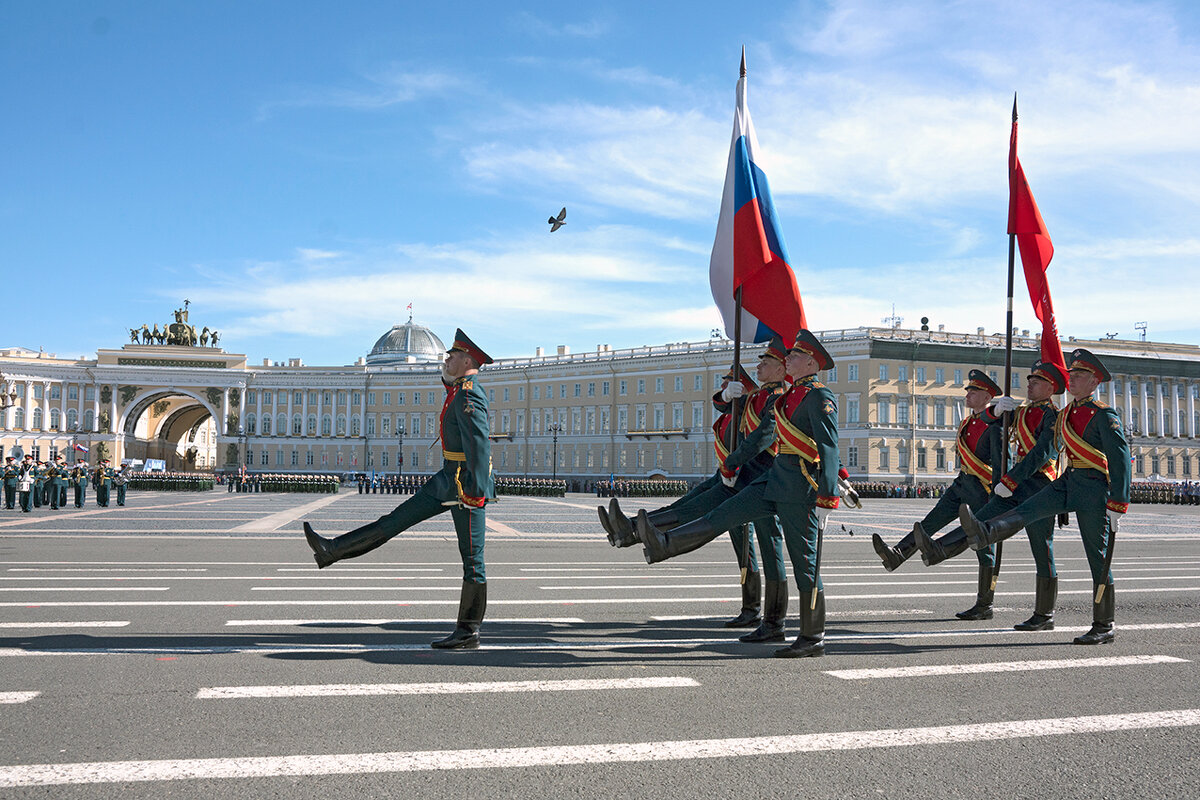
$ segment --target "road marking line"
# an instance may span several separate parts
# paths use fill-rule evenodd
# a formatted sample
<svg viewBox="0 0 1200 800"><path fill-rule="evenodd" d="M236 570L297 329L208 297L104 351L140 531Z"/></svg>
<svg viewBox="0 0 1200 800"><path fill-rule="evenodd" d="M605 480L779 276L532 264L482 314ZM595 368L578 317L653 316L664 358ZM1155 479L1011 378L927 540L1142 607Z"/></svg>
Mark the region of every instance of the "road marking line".
<svg viewBox="0 0 1200 800"><path fill-rule="evenodd" d="M489 517L485 518L485 527L488 532L495 532L507 535L526 537L530 536L530 534L520 531Z"/></svg>
<svg viewBox="0 0 1200 800"><path fill-rule="evenodd" d="M333 494L317 500L260 518L230 529L230 532L255 532L264 533L273 532L286 525L293 523L301 518L329 505L346 496L339 494Z"/></svg>
<svg viewBox="0 0 1200 800"><path fill-rule="evenodd" d="M154 647L66 648L0 648L0 657L118 655L301 654L321 653L358 654L376 652L429 652L429 645L425 643L397 643L393 644L316 644L300 646L282 645L235 645ZM734 637L642 640L605 639L582 642L549 642L542 640L531 642L497 643L506 637L489 631L483 647L491 651L533 652L596 651L615 649L691 649L710 646L736 646L742 652L763 653L763 649L744 646ZM1057 626L1054 631L1019 632L1009 628L944 631L888 632L839 634L826 634L826 642L947 638L985 636L1042 637L1090 631L1090 626ZM1192 629L1200 627L1200 622L1127 625L1120 626L1120 631Z"/></svg>
<svg viewBox="0 0 1200 800"><path fill-rule="evenodd" d="M347 567L340 572L431 572L440 573L446 571L441 568L421 568L389 567L385 568L363 567L354 567L347 565ZM276 570L278 572L312 572L312 565L303 568L293 567L281 567ZM347 577L344 574L337 577Z"/></svg>
<svg viewBox="0 0 1200 800"><path fill-rule="evenodd" d="M914 728L836 732L765 737L460 750L133 761L0 766L0 787L131 782L441 771L690 760L950 744L1109 732L1200 726L1200 708L1152 712L1022 720Z"/></svg>
<svg viewBox="0 0 1200 800"><path fill-rule="evenodd" d="M435 605L458 605L458 599L436 600L412 599L327 599L255 600L229 599L187 601L50 601L0 602L0 607L26 607L33 605L40 607L129 607L152 606L164 607L245 606L377 605L408 606ZM716 597L645 597L550 599L546 598L525 600L501 599L489 600L489 606L561 605L566 606L601 605L646 605L714 603L718 604L741 603L740 598L728 596ZM835 596L836 601L889 599L912 600L935 598L962 598L962 592L937 593L878 593ZM1123 595L1149 593L1200 592L1200 586L1192 587L1122 588L1117 590ZM1059 591L1058 597L1073 595L1092 596L1091 589ZM1010 592L1011 596L1032 596L1033 592L1027 589ZM394 591L402 587L387 587ZM798 600L796 595L791 595L792 600Z"/></svg>
<svg viewBox="0 0 1200 800"><path fill-rule="evenodd" d="M27 702L39 696L41 692L35 691L16 691L12 692L0 692L0 704L17 704Z"/></svg>
<svg viewBox="0 0 1200 800"><path fill-rule="evenodd" d="M67 622L0 622L0 629L52 628L97 628L124 627L130 625L130 621L77 621Z"/></svg>
<svg viewBox="0 0 1200 800"><path fill-rule="evenodd" d="M684 677L652 677L648 678L615 679L481 682L453 683L371 684L347 684L219 687L200 689L195 699L228 699L348 696L465 694L567 691L588 691L660 688L697 687L701 685L697 680Z"/></svg>
<svg viewBox="0 0 1200 800"><path fill-rule="evenodd" d="M225 622L225 626L240 627L277 626L374 626L397 625L431 625L446 626L447 619L382 619L251 619L229 620ZM487 623L542 624L583 624L586 620L576 617L540 618L489 618Z"/></svg>
<svg viewBox="0 0 1200 800"><path fill-rule="evenodd" d="M107 587L35 587L22 586L18 587L8 587L0 588L0 592L146 592L169 591L171 587L141 586Z"/></svg>
<svg viewBox="0 0 1200 800"><path fill-rule="evenodd" d="M207 568L78 568L64 568L50 567L42 568L22 567L20 568L9 568L6 572L69 572L73 573L80 572L169 572L208 572Z"/></svg>
<svg viewBox="0 0 1200 800"><path fill-rule="evenodd" d="M1189 663L1187 659L1159 655L1131 656L1047 660L1036 660L967 664L932 665L888 668L872 668L824 671L826 675L846 680L856 680L890 678L905 678L950 675L1034 671L1094 667L1128 666L1167 663Z"/></svg>
<svg viewBox="0 0 1200 800"><path fill-rule="evenodd" d="M846 617L879 617L904 616L926 614L932 614L933 611L926 609L878 609L868 610L827 611L826 616L831 618ZM669 622L676 621L697 621L727 619L723 616L703 615L661 615L649 617L653 621ZM1000 607L995 607L994 611L1003 611Z"/></svg>

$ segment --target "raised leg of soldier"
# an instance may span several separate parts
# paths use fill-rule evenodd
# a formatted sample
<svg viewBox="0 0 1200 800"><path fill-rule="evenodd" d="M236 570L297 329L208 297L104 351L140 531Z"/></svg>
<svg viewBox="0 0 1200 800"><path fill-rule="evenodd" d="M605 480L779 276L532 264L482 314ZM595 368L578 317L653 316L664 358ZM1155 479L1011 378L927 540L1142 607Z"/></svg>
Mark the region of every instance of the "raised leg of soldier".
<svg viewBox="0 0 1200 800"><path fill-rule="evenodd" d="M766 485L764 481L755 483L716 506L706 514L690 521L684 521L679 526L668 532L655 527L650 523L645 512L639 512L637 523L637 532L644 546L644 553L647 563L656 563L697 549L726 531L774 512L772 505L763 499ZM712 489L693 500L689 507L695 507L700 500L716 498L717 489ZM681 515L681 521L687 519Z"/></svg>
<svg viewBox="0 0 1200 800"><path fill-rule="evenodd" d="M1014 626L1015 630L1028 631L1053 630L1054 626L1054 611L1056 604L1058 582L1053 555L1053 541L1054 519L1043 519L1031 523L1025 528L1036 567L1034 612L1028 619Z"/></svg>
<svg viewBox="0 0 1200 800"><path fill-rule="evenodd" d="M486 611L487 589L484 559L486 517L484 508L465 508L456 506L450 508L457 535L459 550L463 565L463 581L455 630L446 638L431 643L432 647L442 649L476 649L479 645L479 629Z"/></svg>
<svg viewBox="0 0 1200 800"><path fill-rule="evenodd" d="M741 581L742 605L738 615L724 623L724 627L757 627L761 620L762 606L762 576L759 570L758 559L755 551L753 522L746 526L740 526L729 531L731 542L739 569L739 577Z"/></svg>
<svg viewBox="0 0 1200 800"><path fill-rule="evenodd" d="M1032 522L1051 520L1061 512L1074 510L1068 496L1067 479L1061 477L1015 507L985 521L979 519L967 505L960 506L960 521L971 549L980 550L1009 538Z"/></svg>
<svg viewBox="0 0 1200 800"><path fill-rule="evenodd" d="M789 658L822 656L824 651L825 605L823 585L818 569L818 525L814 507L806 503L789 504L777 503L776 508L791 561L799 594L800 634L793 644L775 651L774 656Z"/></svg>
<svg viewBox="0 0 1200 800"><path fill-rule="evenodd" d="M360 556L377 548L399 533L414 525L447 510L432 491L419 491L392 511L373 522L335 538L329 539L319 536L306 521L303 525L306 539L314 554L314 558L319 568L323 568L337 561Z"/></svg>
<svg viewBox="0 0 1200 800"><path fill-rule="evenodd" d="M877 534L872 535L873 547L888 572L894 571L918 551L922 536L929 542L927 535L938 531L957 516L958 503L965 502L954 485L951 485L927 515L920 521L914 524L913 530L907 534L894 546L890 546Z"/></svg>

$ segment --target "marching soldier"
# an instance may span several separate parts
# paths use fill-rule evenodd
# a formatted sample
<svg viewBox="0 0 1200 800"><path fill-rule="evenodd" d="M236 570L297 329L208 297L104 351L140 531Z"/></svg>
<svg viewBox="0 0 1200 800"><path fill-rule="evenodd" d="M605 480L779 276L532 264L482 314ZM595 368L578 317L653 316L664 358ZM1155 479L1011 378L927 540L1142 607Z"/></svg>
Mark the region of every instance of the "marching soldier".
<svg viewBox="0 0 1200 800"><path fill-rule="evenodd" d="M75 466L70 473L71 477L71 482L74 488L74 504L76 508L81 508L85 505L87 487L89 478L89 471L85 459L79 458Z"/></svg>
<svg viewBox="0 0 1200 800"><path fill-rule="evenodd" d="M28 513L32 510L32 497L36 475L36 465L31 454L25 454L21 466L18 481L19 502L23 512Z"/></svg>
<svg viewBox="0 0 1200 800"><path fill-rule="evenodd" d="M102 459L99 466L95 470L93 474L93 484L96 491L97 505L101 507L108 507L110 499L110 495L114 471L109 467L110 459Z"/></svg>
<svg viewBox="0 0 1200 800"><path fill-rule="evenodd" d="M1027 381L1027 402L1016 409L1010 435L1017 447L1017 459L996 484L991 499L975 513L978 519L987 520L1014 508L1046 487L1057 477L1058 446L1055 436L1055 424L1059 412L1052 399L1053 395L1063 392L1067 384L1067 374L1055 363L1038 361L1033 366ZM1054 629L1053 616L1057 592L1057 579L1053 556L1053 518L1047 518L1028 523L1027 533L1036 568L1035 611L1029 619L1014 626L1016 630L1029 631ZM936 541L918 534L917 544L927 565L934 565L961 551L967 536L960 526ZM1010 397L1003 396L996 399L993 412L1002 414L1014 409L1017 402Z"/></svg>
<svg viewBox="0 0 1200 800"><path fill-rule="evenodd" d="M117 506L122 507L125 505L128 475L130 465L124 465L120 470L115 472L112 482L116 492L116 500Z"/></svg>
<svg viewBox="0 0 1200 800"><path fill-rule="evenodd" d="M4 507L8 510L14 510L15 506L18 484L20 476L20 469L13 456L6 456L3 469Z"/></svg>
<svg viewBox="0 0 1200 800"><path fill-rule="evenodd" d="M968 374L965 403L971 413L962 421L957 434L956 447L960 464L959 474L931 511L896 545L889 547L877 533L872 536L873 545L887 571L894 571L919 549L918 543L956 519L958 506L965 504L980 510L988 501L994 486L999 481L1004 455L1001 429L995 416L985 413L989 402L1002 393L1000 387L981 370L973 369ZM968 620L992 619L995 583L994 576L994 548L986 548L977 553L979 567L976 604L969 609L955 614L959 619ZM963 552L968 547L965 538L959 537L953 548L948 540L943 546L948 558Z"/></svg>
<svg viewBox="0 0 1200 800"><path fill-rule="evenodd" d="M441 370L447 393L440 420L444 467L416 493L388 514L374 522L332 539L321 538L306 521L303 528L319 569L342 559L360 556L376 548L404 530L449 508L455 525L464 574L456 629L450 636L432 643L435 648L473 649L479 647L479 630L486 608L486 579L484 557L485 504L496 497L491 469L487 394L476 380L479 368L494 361L459 329Z"/></svg>
<svg viewBox="0 0 1200 800"><path fill-rule="evenodd" d="M33 473L33 484L32 499L34 508L39 508L45 504L45 485L46 481L45 476L45 462L39 461L35 461Z"/></svg>
<svg viewBox="0 0 1200 800"><path fill-rule="evenodd" d="M1070 462L1064 473L1032 497L1011 510L982 523L967 509L960 509L960 519L972 549L981 549L1007 538L1033 522L1052 519L1061 512L1075 512L1094 584L1092 629L1072 641L1085 646L1113 642L1115 609L1111 564L1114 542L1122 515L1128 510L1130 491L1130 453L1117 412L1093 397L1097 386L1112 379L1108 370L1094 354L1080 347L1070 355L1068 391L1074 399L1058 415L1055 426L1056 443Z"/></svg>
<svg viewBox="0 0 1200 800"><path fill-rule="evenodd" d="M57 511L60 507L61 486L65 473L65 469L61 463L63 457L57 454L46 469L45 474L47 497L51 509Z"/></svg>
<svg viewBox="0 0 1200 800"><path fill-rule="evenodd" d="M800 593L800 634L793 644L775 651L777 658L812 657L824 655L825 598L819 572L821 536L829 513L839 504L838 479L839 464L836 398L817 378L818 371L833 367L833 359L811 332L802 328L786 357L787 374L794 379L791 388L775 398L774 411L779 452L769 470L716 509L665 534L650 524L644 511L638 513L637 525L648 562L655 563L695 549L725 530L773 514L779 519Z"/></svg>

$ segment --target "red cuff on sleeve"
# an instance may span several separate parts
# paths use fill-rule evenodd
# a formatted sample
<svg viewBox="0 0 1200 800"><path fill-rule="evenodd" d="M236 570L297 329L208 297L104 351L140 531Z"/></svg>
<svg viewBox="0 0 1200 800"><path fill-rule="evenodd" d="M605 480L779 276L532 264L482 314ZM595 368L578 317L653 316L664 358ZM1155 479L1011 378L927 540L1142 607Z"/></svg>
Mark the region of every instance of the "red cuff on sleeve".
<svg viewBox="0 0 1200 800"><path fill-rule="evenodd" d="M1000 479L1000 483L1004 484L1009 490L1015 492L1018 484L1008 475L1006 475Z"/></svg>
<svg viewBox="0 0 1200 800"><path fill-rule="evenodd" d="M723 477L727 478L731 478L735 477L737 473L737 469L729 469L723 466L720 469L720 473Z"/></svg>
<svg viewBox="0 0 1200 800"><path fill-rule="evenodd" d="M1106 509L1123 514L1127 512L1129 505L1128 503L1123 503L1111 500L1106 501Z"/></svg>
<svg viewBox="0 0 1200 800"><path fill-rule="evenodd" d="M838 509L840 498L835 496L830 497L821 496L817 498L816 504L818 507L830 509Z"/></svg>

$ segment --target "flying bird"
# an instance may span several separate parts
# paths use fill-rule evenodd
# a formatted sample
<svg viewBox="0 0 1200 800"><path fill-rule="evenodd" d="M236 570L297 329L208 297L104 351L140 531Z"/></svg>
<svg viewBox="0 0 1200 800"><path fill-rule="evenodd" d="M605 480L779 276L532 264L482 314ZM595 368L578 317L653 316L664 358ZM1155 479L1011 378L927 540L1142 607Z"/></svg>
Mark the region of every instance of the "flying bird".
<svg viewBox="0 0 1200 800"><path fill-rule="evenodd" d="M566 209L564 206L556 218L553 216L549 217L548 222L551 226L550 231L553 232L558 230L561 226L565 225Z"/></svg>

